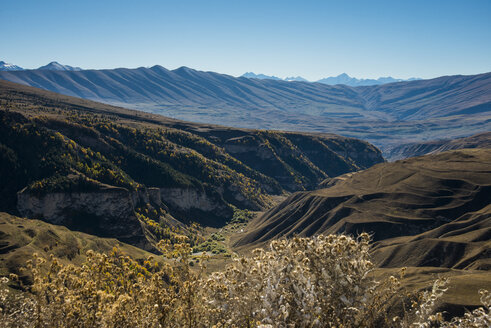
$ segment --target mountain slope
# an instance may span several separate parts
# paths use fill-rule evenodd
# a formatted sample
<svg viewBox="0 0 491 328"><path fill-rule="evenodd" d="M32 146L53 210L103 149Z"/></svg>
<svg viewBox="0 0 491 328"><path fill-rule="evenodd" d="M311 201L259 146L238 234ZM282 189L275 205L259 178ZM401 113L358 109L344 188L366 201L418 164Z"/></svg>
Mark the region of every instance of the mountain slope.
<svg viewBox="0 0 491 328"><path fill-rule="evenodd" d="M415 143L405 144L386 150L386 158L389 160L395 160L427 154L432 154L450 150L466 148L491 148L491 132L487 132L485 133L481 133L468 137L452 139L437 140L420 143Z"/></svg>
<svg viewBox="0 0 491 328"><path fill-rule="evenodd" d="M460 269L466 269L491 270L491 204L481 209L464 215L455 220L414 236L403 236L378 242L375 246L373 254L375 260L381 267L402 267L406 266L421 267L444 267Z"/></svg>
<svg viewBox="0 0 491 328"><path fill-rule="evenodd" d="M342 233L357 234L363 231L371 232L377 246L375 256L382 265L389 266L415 265L420 266L444 266L460 268L475 267L489 267L489 256L491 229L491 149L465 149L409 159L392 163L379 164L364 171L342 176L332 181L329 188L306 192L295 193L282 203L251 223L248 233L238 239L235 245L242 246L261 243L283 236L289 237L294 235L309 236L319 233ZM448 256L438 256L443 251L449 251Z"/></svg>
<svg viewBox="0 0 491 328"><path fill-rule="evenodd" d="M491 94L490 90L491 80L491 73L468 76L447 76L434 79L395 83L374 87L361 87L357 89L364 100L366 110L391 113L394 118L408 120L431 118L446 117L454 115L483 113L491 111Z"/></svg>
<svg viewBox="0 0 491 328"><path fill-rule="evenodd" d="M149 68L70 71L53 71L35 70L12 72L0 72L0 79L37 87L65 94L165 115L181 119L210 123L218 122L232 126L302 131L330 132L367 140L383 148L404 143L466 136L473 133L491 130L491 73L469 76L448 76L427 80L393 83L375 86L351 87L343 85L332 86L319 83L293 82L264 79L237 78L217 73L197 71L184 67L171 71L159 66Z"/></svg>
<svg viewBox="0 0 491 328"><path fill-rule="evenodd" d="M269 206L270 196L288 191L311 189L325 178L365 168L383 161L380 151L366 142L329 134L295 133L241 129L179 121L156 115L133 111L57 94L1 80L0 85L0 176L2 180L0 210L33 218L42 218L52 223L63 224L70 228L104 237L112 237L150 250L147 239L155 240L170 232L165 229L171 226L178 230L183 228L175 219L186 223L197 222L206 226L223 226L231 219L236 209L258 210Z"/></svg>

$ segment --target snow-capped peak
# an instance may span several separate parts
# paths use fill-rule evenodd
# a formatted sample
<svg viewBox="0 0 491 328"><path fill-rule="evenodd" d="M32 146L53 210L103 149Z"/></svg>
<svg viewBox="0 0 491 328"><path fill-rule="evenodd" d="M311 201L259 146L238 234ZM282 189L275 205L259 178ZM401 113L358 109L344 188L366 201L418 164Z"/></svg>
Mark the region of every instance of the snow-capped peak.
<svg viewBox="0 0 491 328"><path fill-rule="evenodd" d="M13 71L24 70L22 67L12 64L4 62L5 61L0 61L0 71Z"/></svg>
<svg viewBox="0 0 491 328"><path fill-rule="evenodd" d="M293 77L288 77L283 80L288 81L293 81L306 82L310 82L304 78L300 76L295 77L291 76Z"/></svg>

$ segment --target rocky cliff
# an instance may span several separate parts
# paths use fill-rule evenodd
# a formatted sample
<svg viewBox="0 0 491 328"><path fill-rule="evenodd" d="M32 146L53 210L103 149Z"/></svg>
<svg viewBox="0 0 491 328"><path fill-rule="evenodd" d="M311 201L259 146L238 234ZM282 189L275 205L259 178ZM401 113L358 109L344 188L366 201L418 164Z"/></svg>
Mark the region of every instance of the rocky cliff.
<svg viewBox="0 0 491 328"><path fill-rule="evenodd" d="M22 216L34 219L40 219L53 224L65 226L71 230L80 231L101 237L117 238L123 242L137 246L143 249L151 249L146 238L141 224L135 215L135 195L123 188L108 188L89 192L68 192L32 193L24 189L18 193L17 209Z"/></svg>
<svg viewBox="0 0 491 328"><path fill-rule="evenodd" d="M159 189L162 202L168 205L175 217L186 223L197 221L201 222L205 225L212 226L220 226L220 223L223 222L223 218L231 218L233 215L233 208L226 205L226 203L221 197L219 193L212 194L194 189L188 188L161 188Z"/></svg>

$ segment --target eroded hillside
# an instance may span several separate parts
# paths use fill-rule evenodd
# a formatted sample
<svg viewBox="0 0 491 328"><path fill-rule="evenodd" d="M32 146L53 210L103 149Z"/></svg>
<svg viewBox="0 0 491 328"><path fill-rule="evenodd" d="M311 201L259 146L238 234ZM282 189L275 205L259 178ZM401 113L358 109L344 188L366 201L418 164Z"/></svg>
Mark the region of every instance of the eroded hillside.
<svg viewBox="0 0 491 328"><path fill-rule="evenodd" d="M489 269L489 257L491 226L491 214L489 205L491 201L491 149L465 149L377 165L364 171L346 175L323 182L325 188L313 191L296 193L251 223L248 233L238 239L236 246L258 245L269 240L296 235L309 236L321 233L344 233L356 235L364 231L371 233L376 245L375 257L382 266L392 267L413 266L430 266L456 268L470 268Z"/></svg>

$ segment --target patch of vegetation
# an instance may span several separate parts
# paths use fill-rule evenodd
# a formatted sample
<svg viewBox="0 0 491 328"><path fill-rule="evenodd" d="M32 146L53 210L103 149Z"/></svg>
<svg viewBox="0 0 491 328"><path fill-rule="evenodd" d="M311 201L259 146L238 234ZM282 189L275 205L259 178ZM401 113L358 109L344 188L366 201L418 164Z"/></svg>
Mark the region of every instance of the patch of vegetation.
<svg viewBox="0 0 491 328"><path fill-rule="evenodd" d="M223 229L228 232L234 232L240 229L245 227L254 217L255 213L246 209L242 210L237 208L234 208L234 210L233 217Z"/></svg>
<svg viewBox="0 0 491 328"><path fill-rule="evenodd" d="M222 234L218 233L213 233L207 240L193 247L193 253L204 252L208 252L216 255L217 254L224 254L228 253L226 248L224 244L225 238Z"/></svg>
<svg viewBox="0 0 491 328"><path fill-rule="evenodd" d="M99 190L101 189L101 184L94 180L88 178L81 175L72 175L66 176L56 175L51 177L36 181L31 184L27 187L27 191L31 193L61 192L87 192Z"/></svg>
<svg viewBox="0 0 491 328"><path fill-rule="evenodd" d="M193 246L203 243L206 240L202 237L201 228L197 223L193 223L186 226L182 225L170 224L166 221L166 217L168 214L166 210L162 208L155 208L149 204L144 205L135 209L136 216L145 227L151 235L149 239L155 244L160 240L164 240L172 244L178 243L179 239L185 236L189 244Z"/></svg>
<svg viewBox="0 0 491 328"><path fill-rule="evenodd" d="M235 225L239 225L247 223L254 217L254 213L248 210L241 210L236 208L235 210L234 208L234 213L232 218L229 224Z"/></svg>

